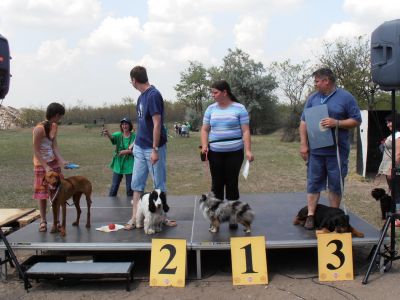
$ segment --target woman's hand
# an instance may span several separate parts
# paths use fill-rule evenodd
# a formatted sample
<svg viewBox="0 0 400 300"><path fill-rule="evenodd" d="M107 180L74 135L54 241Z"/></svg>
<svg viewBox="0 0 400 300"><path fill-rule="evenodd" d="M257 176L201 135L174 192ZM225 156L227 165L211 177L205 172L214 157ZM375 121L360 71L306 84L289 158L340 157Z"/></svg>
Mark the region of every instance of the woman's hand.
<svg viewBox="0 0 400 300"><path fill-rule="evenodd" d="M131 150L127 149L129 150L122 150L117 154L120 156L126 155L130 155L132 153Z"/></svg>
<svg viewBox="0 0 400 300"><path fill-rule="evenodd" d="M111 136L109 132L106 128L105 128L102 129L102 134L103 136L107 136L109 139Z"/></svg>
<svg viewBox="0 0 400 300"><path fill-rule="evenodd" d="M246 154L246 159L250 162L252 162L254 159L254 157L251 151L246 151L246 152L245 156Z"/></svg>
<svg viewBox="0 0 400 300"><path fill-rule="evenodd" d="M202 145L201 151L203 154L207 154L209 150L208 147L207 143L206 145Z"/></svg>

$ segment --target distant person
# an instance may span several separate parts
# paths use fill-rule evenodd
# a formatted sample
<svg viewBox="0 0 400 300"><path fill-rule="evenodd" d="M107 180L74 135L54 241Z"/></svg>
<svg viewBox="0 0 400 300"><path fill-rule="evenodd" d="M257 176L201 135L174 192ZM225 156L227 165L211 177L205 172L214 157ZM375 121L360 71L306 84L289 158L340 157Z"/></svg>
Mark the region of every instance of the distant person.
<svg viewBox="0 0 400 300"><path fill-rule="evenodd" d="M46 110L46 119L35 126L33 130L33 144L34 184L34 191L33 198L38 200L38 204L41 218L39 228L40 232L47 232L47 219L46 217L47 201L49 197L49 189L47 185L43 183L43 179L46 172L54 171L61 175L61 167L64 167L68 162L64 160L60 153L57 140L58 123L65 114L65 109L60 103L50 103Z"/></svg>
<svg viewBox="0 0 400 300"><path fill-rule="evenodd" d="M392 190L393 179L392 176L392 134L390 134L385 140L383 150L383 155L381 163L379 167L378 173L386 176L387 183L390 190ZM386 116L386 125L392 133L395 130L395 141L396 139L395 148L395 160L396 166L400 166L400 116L399 113L396 117L396 126L393 126L393 115ZM395 201L396 205L396 213L400 213L400 176L396 176L396 183L397 183L395 191L396 191ZM400 228L400 220L396 218L395 222L395 226Z"/></svg>
<svg viewBox="0 0 400 300"><path fill-rule="evenodd" d="M131 120L128 118L123 118L120 122L120 131L115 132L111 135L106 128L102 130L103 135L108 137L113 145L115 145L115 149L110 167L113 171L112 184L109 192L109 196L113 197L117 196L118 190L123 177L125 174L126 190L126 194L129 198L133 196L133 192L131 188L132 174L134 159L132 153L132 147L136 136L133 130L133 126Z"/></svg>
<svg viewBox="0 0 400 300"><path fill-rule="evenodd" d="M313 73L314 83L316 90L308 99L305 105L305 109L316 106L326 104L327 106L329 117L321 120L320 125L322 128L331 129L335 144L331 146L313 149L309 149L307 130L305 117L303 112L301 119L299 130L301 139L300 144L300 152L301 156L307 163L307 191L308 215L304 227L310 230L314 229L314 215L320 196L320 192L326 189L327 184L329 192L328 196L331 207L339 208L342 195L342 187L345 178L348 172L348 161L350 149L349 130L358 126L361 122L361 116L359 108L355 99L352 94L343 89L336 86L336 79L332 71L327 68L321 68ZM338 147L336 144L336 135L335 131L338 131Z"/></svg>
<svg viewBox="0 0 400 300"><path fill-rule="evenodd" d="M137 132L133 150L135 161L133 171L132 181L133 199L132 216L125 226L125 230L130 230L136 227L136 218L137 206L141 196L145 190L147 180L149 172L153 180L153 189L159 189L166 194L166 172L167 136L165 130L163 130L164 118L164 101L159 91L153 86L149 84L146 69L140 66L135 66L130 73L131 82L134 88L138 90L141 94L138 99L136 108L138 121ZM168 226L176 226L176 221L165 218L164 223Z"/></svg>
<svg viewBox="0 0 400 300"><path fill-rule="evenodd" d="M181 127L181 136L184 137L189 137L189 129L187 125L185 124L187 123L183 123Z"/></svg>
<svg viewBox="0 0 400 300"><path fill-rule="evenodd" d="M213 83L211 87L211 92L215 102L206 109L201 130L201 137L202 153L207 155L209 162L212 181L212 189L217 199L225 200L224 194L226 189L226 199L231 201L238 200L240 196L238 186L239 174L244 157L244 150L246 158L249 162L253 161L254 157L251 151L251 141L249 123L249 115L244 105L240 104L237 99L233 94L229 85L226 81L222 80ZM235 220L230 220L230 228L236 229L238 225Z"/></svg>

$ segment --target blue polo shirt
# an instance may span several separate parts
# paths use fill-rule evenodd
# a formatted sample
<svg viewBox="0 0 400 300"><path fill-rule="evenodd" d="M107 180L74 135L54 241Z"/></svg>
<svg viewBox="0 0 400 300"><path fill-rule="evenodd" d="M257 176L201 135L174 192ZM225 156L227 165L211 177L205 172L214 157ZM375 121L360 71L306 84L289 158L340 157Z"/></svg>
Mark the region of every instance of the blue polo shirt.
<svg viewBox="0 0 400 300"><path fill-rule="evenodd" d="M154 126L152 118L154 115L159 114L161 117L161 134L160 138L159 147L163 146L167 142L167 138L165 129L163 125L164 123L164 105L162 96L158 90L154 86L150 86L149 88L140 95L138 99L136 108L137 114L137 125L138 123L137 133L135 141L135 145L137 145L141 148L146 149L153 147L153 132Z"/></svg>
<svg viewBox="0 0 400 300"><path fill-rule="evenodd" d="M336 88L336 91L327 98L318 91L310 95L305 105L305 109L315 106L325 104L327 105L329 117L339 120L343 120L351 118L361 123L361 114L357 103L353 95L347 91L341 88ZM339 131L339 150L342 156L348 157L350 149L349 130L340 128ZM310 154L321 155L336 155L336 147L335 128L332 128L331 130L335 144L332 146L315 149L310 149ZM301 121L305 121L304 110L301 117Z"/></svg>

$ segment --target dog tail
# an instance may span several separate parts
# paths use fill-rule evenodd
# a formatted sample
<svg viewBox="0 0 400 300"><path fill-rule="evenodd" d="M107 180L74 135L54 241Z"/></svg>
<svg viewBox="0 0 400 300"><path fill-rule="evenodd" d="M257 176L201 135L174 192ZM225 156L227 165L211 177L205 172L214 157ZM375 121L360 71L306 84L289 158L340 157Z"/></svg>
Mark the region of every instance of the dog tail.
<svg viewBox="0 0 400 300"><path fill-rule="evenodd" d="M249 204L245 203L242 203L244 204L240 206L237 213L238 217L242 218L250 222L250 223L253 221L255 214L253 210L251 208Z"/></svg>

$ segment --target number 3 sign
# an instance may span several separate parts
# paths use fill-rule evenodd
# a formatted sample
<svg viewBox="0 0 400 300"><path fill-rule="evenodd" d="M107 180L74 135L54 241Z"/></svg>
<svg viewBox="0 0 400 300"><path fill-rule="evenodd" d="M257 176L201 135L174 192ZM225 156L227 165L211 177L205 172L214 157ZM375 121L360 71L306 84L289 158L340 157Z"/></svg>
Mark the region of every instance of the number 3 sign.
<svg viewBox="0 0 400 300"><path fill-rule="evenodd" d="M164 286L185 287L186 258L186 240L170 239L152 239L150 274L150 286Z"/></svg>
<svg viewBox="0 0 400 300"><path fill-rule="evenodd" d="M318 257L319 279L321 281L330 281L353 280L353 269L352 246L352 242L351 233L321 233L317 234L318 246Z"/></svg>

